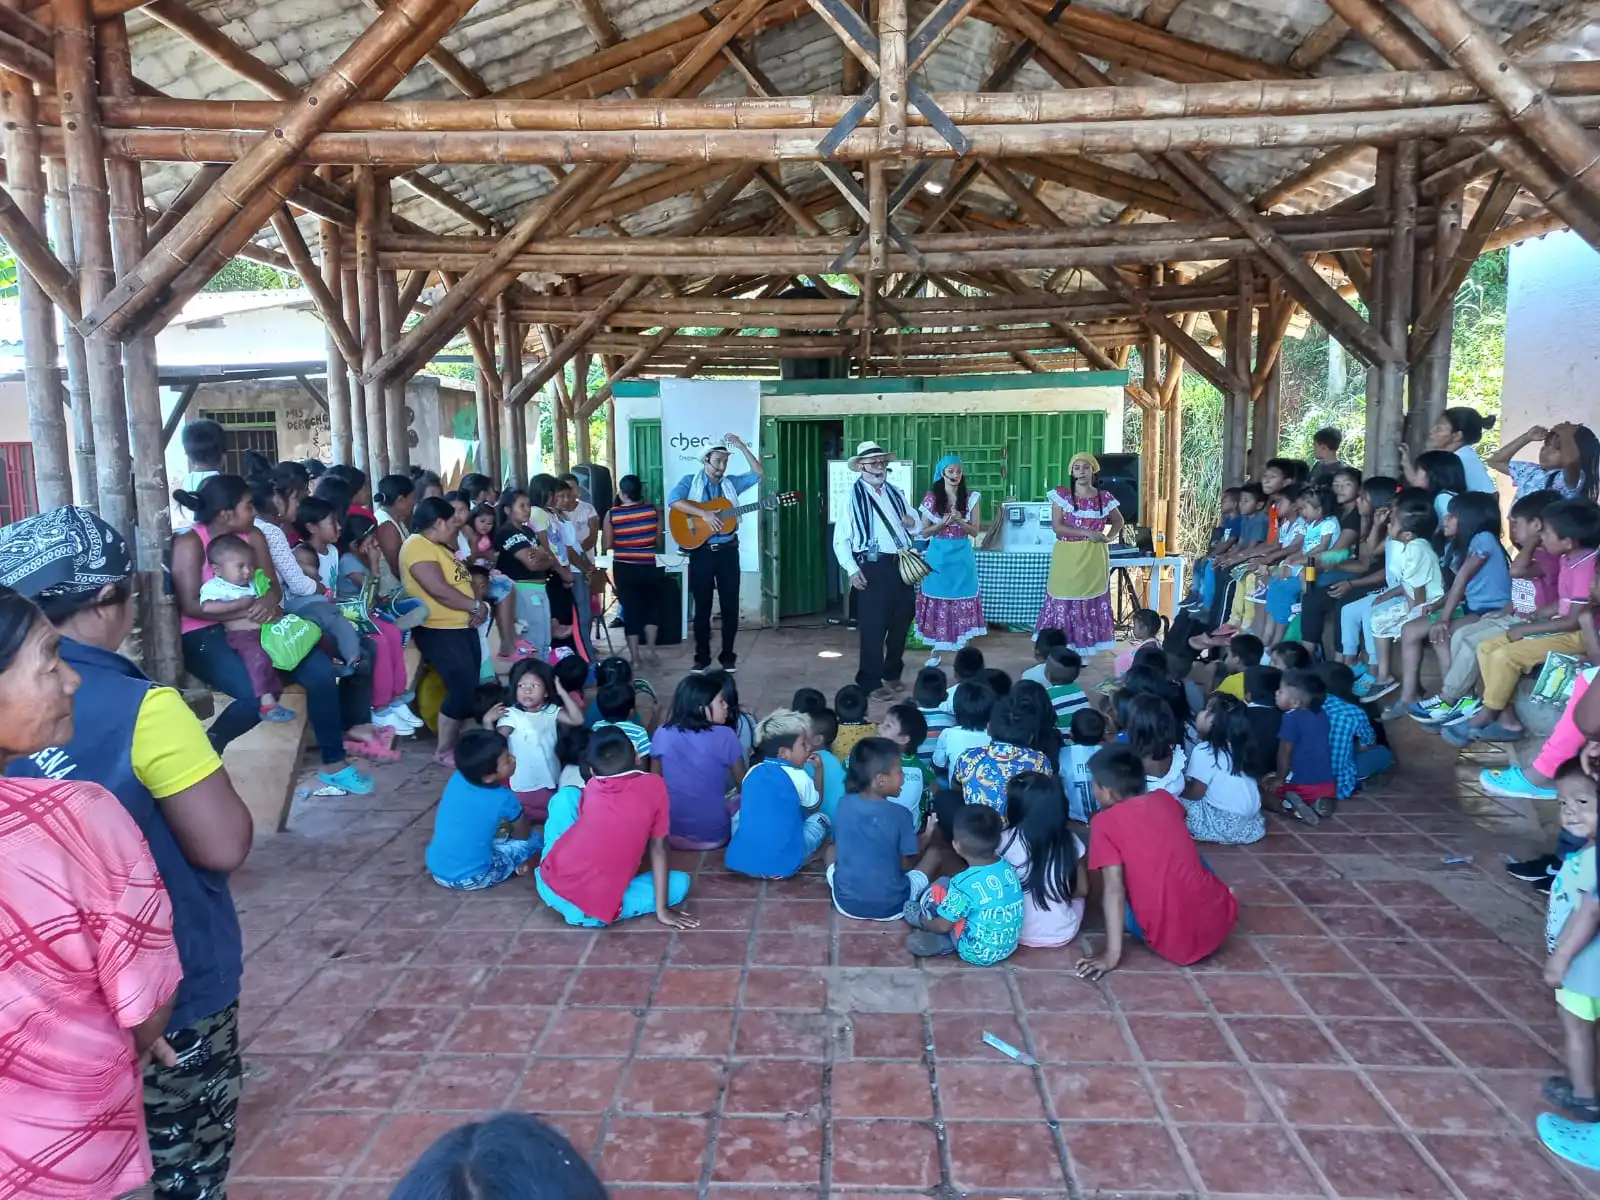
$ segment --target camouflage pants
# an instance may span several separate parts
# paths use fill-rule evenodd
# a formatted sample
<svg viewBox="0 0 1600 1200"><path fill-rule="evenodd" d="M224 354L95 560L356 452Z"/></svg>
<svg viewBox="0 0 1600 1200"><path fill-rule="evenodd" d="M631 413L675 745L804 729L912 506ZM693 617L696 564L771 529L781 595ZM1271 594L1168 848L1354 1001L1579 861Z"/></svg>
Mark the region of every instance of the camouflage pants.
<svg viewBox="0 0 1600 1200"><path fill-rule="evenodd" d="M144 1072L144 1101L147 1129L154 1162L154 1191L159 1200L223 1200L236 1132L236 1113L241 1087L242 1064L239 1051L237 1023L237 1002L166 1037L178 1057L178 1066L169 1068L153 1063Z"/></svg>

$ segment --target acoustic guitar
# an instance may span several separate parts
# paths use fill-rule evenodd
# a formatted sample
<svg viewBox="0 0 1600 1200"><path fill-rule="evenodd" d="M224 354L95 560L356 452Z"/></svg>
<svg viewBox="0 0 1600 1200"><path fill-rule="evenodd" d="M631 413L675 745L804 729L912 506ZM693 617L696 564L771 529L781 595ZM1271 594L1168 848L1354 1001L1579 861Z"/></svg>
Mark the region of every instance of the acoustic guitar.
<svg viewBox="0 0 1600 1200"><path fill-rule="evenodd" d="M802 492L783 492L753 503L737 506L730 500L720 497L701 502L701 507L717 515L722 523L721 535L736 531L740 516L759 510L768 510L795 505L802 499ZM698 516L671 509L668 514L669 529L674 540L681 549L686 551L700 548L712 537L718 535L706 520Z"/></svg>

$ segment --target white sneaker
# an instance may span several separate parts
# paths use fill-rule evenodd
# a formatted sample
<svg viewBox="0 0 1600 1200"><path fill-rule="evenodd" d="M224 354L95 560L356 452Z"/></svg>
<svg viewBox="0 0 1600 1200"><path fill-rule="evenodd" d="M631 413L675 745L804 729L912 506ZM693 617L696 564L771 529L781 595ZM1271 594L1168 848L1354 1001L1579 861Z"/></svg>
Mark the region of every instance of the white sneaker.
<svg viewBox="0 0 1600 1200"><path fill-rule="evenodd" d="M932 652L929 656L925 664L926 667L938 667L942 661L942 655L938 652Z"/></svg>
<svg viewBox="0 0 1600 1200"><path fill-rule="evenodd" d="M411 736L416 727L404 721L396 714L388 710L379 712L375 711L372 715L371 721L373 725L394 730L396 736L404 737Z"/></svg>
<svg viewBox="0 0 1600 1200"><path fill-rule="evenodd" d="M407 724L413 729L418 729L424 727L425 723L422 718L413 712L407 704L398 701L391 705L388 711L403 723Z"/></svg>

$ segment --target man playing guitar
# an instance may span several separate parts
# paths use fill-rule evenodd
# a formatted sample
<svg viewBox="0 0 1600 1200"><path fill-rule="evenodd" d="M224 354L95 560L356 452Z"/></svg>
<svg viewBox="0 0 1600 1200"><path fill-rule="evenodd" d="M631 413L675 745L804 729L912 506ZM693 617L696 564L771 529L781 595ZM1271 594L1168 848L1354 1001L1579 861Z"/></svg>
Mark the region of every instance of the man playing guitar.
<svg viewBox="0 0 1600 1200"><path fill-rule="evenodd" d="M723 519L703 506L718 497L736 504L740 493L760 485L764 474L758 457L737 434L728 433L724 445L713 446L701 456L702 470L684 476L668 494L669 509L705 520L714 532L704 545L687 553L689 590L694 602L695 669L702 670L710 666L710 627L713 590L719 596L721 616L721 640L720 665L731 672L736 666L735 642L738 628L740 575L737 527L723 531ZM750 469L738 475L727 475L730 456L727 445L739 450Z"/></svg>

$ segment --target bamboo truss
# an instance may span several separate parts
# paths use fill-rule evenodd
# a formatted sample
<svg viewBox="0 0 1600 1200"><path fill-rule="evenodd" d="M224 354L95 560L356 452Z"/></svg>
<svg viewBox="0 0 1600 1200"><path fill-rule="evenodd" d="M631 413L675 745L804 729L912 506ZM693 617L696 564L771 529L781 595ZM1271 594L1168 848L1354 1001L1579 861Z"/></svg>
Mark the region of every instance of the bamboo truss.
<svg viewBox="0 0 1600 1200"><path fill-rule="evenodd" d="M1401 442L1444 403L1453 298L1477 253L1566 226L1600 248L1600 61L1528 62L1583 30L1595 15L1592 0L1570 0L1519 30L1484 29L1453 0L1399 0L1407 21L1377 0L1330 0L1326 16L1256 57L1202 44L1168 28L1181 0L1151 0L1134 19L1059 0L944 0L909 13L905 0L724 0L625 38L604 0L573 0L594 52L509 84L477 75L470 22L443 45L473 0L364 0L361 32L305 87L185 0L55 0L33 8L0 6L0 94L5 116L0 232L20 260L25 363L41 499L61 503L70 487L137 542L142 573L168 532L159 524L161 419L151 338L235 254L294 271L327 331L325 396L335 457L381 474L430 455L410 447L405 382L450 342L465 345L475 366L480 469L525 480L530 406L549 404L562 465L619 382L635 376L774 374L785 359L842 359L855 375L1121 369L1135 345L1144 371L1126 387L1145 415L1149 511L1171 533L1179 520L1180 381L1193 371L1225 396L1227 472L1258 469L1277 445L1278 364L1284 340L1315 322L1369 366L1369 466L1392 467ZM260 99L179 98L142 83L121 15L139 7L144 36L178 38ZM837 43L841 93L781 94L766 37L803 21ZM926 72L962 21L985 21L999 36L975 91L929 90ZM1371 44L1390 70L1324 73L1329 56L1356 38ZM141 175L195 163L165 211L149 211ZM1267 149L1303 153L1266 177L1245 169ZM1020 92L1014 82L1030 61L1060 86ZM598 355L606 382L590 389L586 365Z"/></svg>

